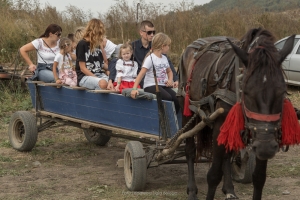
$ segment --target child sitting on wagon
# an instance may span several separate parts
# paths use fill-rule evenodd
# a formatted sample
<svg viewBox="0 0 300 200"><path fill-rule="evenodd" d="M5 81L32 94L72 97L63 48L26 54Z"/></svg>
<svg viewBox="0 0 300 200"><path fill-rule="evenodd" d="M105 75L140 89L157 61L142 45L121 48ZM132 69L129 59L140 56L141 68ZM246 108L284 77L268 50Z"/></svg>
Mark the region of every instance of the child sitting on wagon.
<svg viewBox="0 0 300 200"><path fill-rule="evenodd" d="M72 50L72 41L68 38L62 38L59 44L60 52L56 54L54 61L53 68L53 73L55 81L58 84L66 84L74 87L75 86L77 85L77 74L76 74L74 65L72 63L72 59L70 53ZM57 72L57 68L58 70L58 75Z"/></svg>
<svg viewBox="0 0 300 200"><path fill-rule="evenodd" d="M127 43L124 43L120 48L119 54L119 58L116 64L117 77L116 75L116 77L117 81L113 83L116 85L115 88L116 91L120 91L122 94L122 90L126 88L132 88L134 84L135 79L137 75L138 65L136 61L130 60L131 56L132 56L133 50L131 45ZM140 85L136 87L140 88Z"/></svg>
<svg viewBox="0 0 300 200"><path fill-rule="evenodd" d="M143 62L141 70L138 75L135 82L131 92L131 97L135 99L139 93L137 89L143 77L145 76L144 83L144 91L151 93L156 94L156 88L155 77L153 72L155 68L156 73L156 77L160 93L163 100L173 101L175 106L176 112L178 113L180 106L174 90L172 90L173 84L173 73L171 69L167 57L162 54L166 54L169 51L171 40L166 34L162 33L158 33L153 37L152 44L152 48L145 58Z"/></svg>

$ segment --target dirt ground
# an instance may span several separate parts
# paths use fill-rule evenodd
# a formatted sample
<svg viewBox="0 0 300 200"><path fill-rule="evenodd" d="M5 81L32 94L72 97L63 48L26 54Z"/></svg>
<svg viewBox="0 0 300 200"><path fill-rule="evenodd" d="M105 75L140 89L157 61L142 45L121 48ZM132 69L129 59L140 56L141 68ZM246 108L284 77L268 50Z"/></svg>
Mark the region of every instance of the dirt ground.
<svg viewBox="0 0 300 200"><path fill-rule="evenodd" d="M116 161L123 157L126 140L113 138L106 147L100 147L87 142L81 130L73 127L61 127L50 129L40 133L37 144L31 152L26 153L16 151L9 146L6 129L2 128L0 134L2 138L7 138L0 145L0 178L1 182L0 187L0 199L6 200L23 199L95 199L106 200L111 199L115 200L124 199L186 199L187 165L183 164L163 165L156 168L150 168L147 172L147 183L145 192L129 192L126 188L124 179L123 168L116 167ZM269 163L267 180L263 195L263 199L269 200L274 199L294 200L299 199L300 191L300 162L298 158L300 147L293 147L286 153L280 152ZM209 168L209 164L201 164L195 166L196 179L199 191L198 198L204 200L207 187L206 182L206 174ZM234 183L236 192L240 199L251 199L252 189L251 183L246 185L238 183ZM225 199L224 195L222 195L220 185L216 195L216 199Z"/></svg>
<svg viewBox="0 0 300 200"><path fill-rule="evenodd" d="M37 144L31 152L19 152L13 149L9 143L7 131L8 126L7 122L0 125L0 200L16 200L20 199L25 200L33 199L54 200L58 199L67 200L79 199L84 200L95 199L99 200L152 199L186 199L187 165L185 164L162 165L155 168L151 168L147 170L147 182L145 191L141 192L130 192L126 189L124 177L123 169L116 166L117 159L123 159L124 149L127 141L123 139L112 138L106 146L100 147L90 143L86 140L82 130L80 129L68 126L51 128L39 133ZM300 161L299 156L300 146L292 147L287 153L280 151L268 164L267 179L263 193L263 200L295 200L299 199L300 193ZM196 181L199 190L198 195L200 200L205 199L207 187L206 180L206 174L209 168L209 164L202 164L195 166ZM252 190L253 188L251 184L241 184L235 182L236 193L240 199L248 200L252 198ZM215 197L216 200L225 199L225 197L221 192L221 183ZM299 93L296 89L292 98L297 107Z"/></svg>

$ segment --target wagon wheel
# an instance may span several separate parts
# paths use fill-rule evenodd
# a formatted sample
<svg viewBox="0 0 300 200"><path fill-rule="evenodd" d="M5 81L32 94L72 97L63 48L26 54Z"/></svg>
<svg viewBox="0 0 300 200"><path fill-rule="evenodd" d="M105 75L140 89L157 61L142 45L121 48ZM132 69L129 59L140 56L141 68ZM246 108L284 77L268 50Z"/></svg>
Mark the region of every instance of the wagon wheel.
<svg viewBox="0 0 300 200"><path fill-rule="evenodd" d="M139 141L131 141L127 143L124 154L124 172L125 180L127 188L131 191L140 191L144 189L146 184L146 173L147 167L145 153L143 146Z"/></svg>
<svg viewBox="0 0 300 200"><path fill-rule="evenodd" d="M246 184L247 183L251 183L252 181L252 175L254 171L256 164L256 157L253 151L252 150L248 150L244 149L240 151L239 152L234 158L232 164L232 177L235 181Z"/></svg>
<svg viewBox="0 0 300 200"><path fill-rule="evenodd" d="M102 146L106 145L109 140L110 140L111 136L110 137L111 132L112 131L98 128L96 129L84 129L84 134L86 138L88 141L97 145Z"/></svg>
<svg viewBox="0 0 300 200"><path fill-rule="evenodd" d="M30 151L35 145L37 140L38 132L36 121L36 119L34 115L27 111L18 111L13 114L10 121L8 131L10 143L14 149L18 150L19 151Z"/></svg>

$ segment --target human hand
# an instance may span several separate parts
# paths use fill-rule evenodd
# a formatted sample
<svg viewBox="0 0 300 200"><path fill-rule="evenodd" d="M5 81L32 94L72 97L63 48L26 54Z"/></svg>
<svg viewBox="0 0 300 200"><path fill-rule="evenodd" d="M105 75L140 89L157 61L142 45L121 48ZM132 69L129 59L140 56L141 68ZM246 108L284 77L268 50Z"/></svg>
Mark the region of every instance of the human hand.
<svg viewBox="0 0 300 200"><path fill-rule="evenodd" d="M107 88L109 90L115 91L115 89L111 80L109 80Z"/></svg>
<svg viewBox="0 0 300 200"><path fill-rule="evenodd" d="M136 99L136 97L139 93L137 89L133 89L131 92L131 97L134 99Z"/></svg>
<svg viewBox="0 0 300 200"><path fill-rule="evenodd" d="M36 65L32 64L31 65L30 64L28 68L30 71L31 72L33 73L36 69Z"/></svg>
<svg viewBox="0 0 300 200"><path fill-rule="evenodd" d="M62 84L62 81L59 79L57 79L56 82L58 84Z"/></svg>
<svg viewBox="0 0 300 200"><path fill-rule="evenodd" d="M177 88L178 86L178 81L175 81L173 84L173 88Z"/></svg>
<svg viewBox="0 0 300 200"><path fill-rule="evenodd" d="M121 86L119 85L118 84L115 88L116 91L120 91L119 87Z"/></svg>
<svg viewBox="0 0 300 200"><path fill-rule="evenodd" d="M173 80L169 80L165 82L165 85L168 87L173 87Z"/></svg>

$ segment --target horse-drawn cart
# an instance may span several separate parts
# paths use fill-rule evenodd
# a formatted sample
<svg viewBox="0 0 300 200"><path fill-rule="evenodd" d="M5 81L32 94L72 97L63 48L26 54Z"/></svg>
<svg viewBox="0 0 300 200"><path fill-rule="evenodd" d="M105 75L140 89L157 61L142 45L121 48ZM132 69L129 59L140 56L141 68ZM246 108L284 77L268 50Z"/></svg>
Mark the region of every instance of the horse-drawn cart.
<svg viewBox="0 0 300 200"><path fill-rule="evenodd" d="M32 103L34 107L34 113L27 111L19 111L13 114L9 126L9 137L12 147L20 151L29 151L34 147L39 133L57 123L78 127L83 129L87 140L103 147L109 141L111 137L117 137L132 140L127 143L124 154L124 159L121 159L117 162L119 167L124 167L124 173L126 185L129 190L135 191L144 189L146 181L146 172L147 168L154 167L164 164L174 164L185 163L185 154L184 150L185 146L184 139L193 136L194 132L206 126L204 122L201 122L191 131L184 132L185 127L181 128L180 124L181 114L176 115L173 102L163 101L167 134L167 139L163 140L160 129L157 102L154 95L146 94L143 96L148 97L134 100L122 95L105 91L89 90L79 87L72 87L36 81L27 83L30 92ZM232 164L234 175L234 179L245 183L253 181L251 175L255 164L254 155L248 150L244 150L232 159ZM219 109L209 117L213 121L223 109ZM210 162L210 158L204 158L202 155L198 162Z"/></svg>

